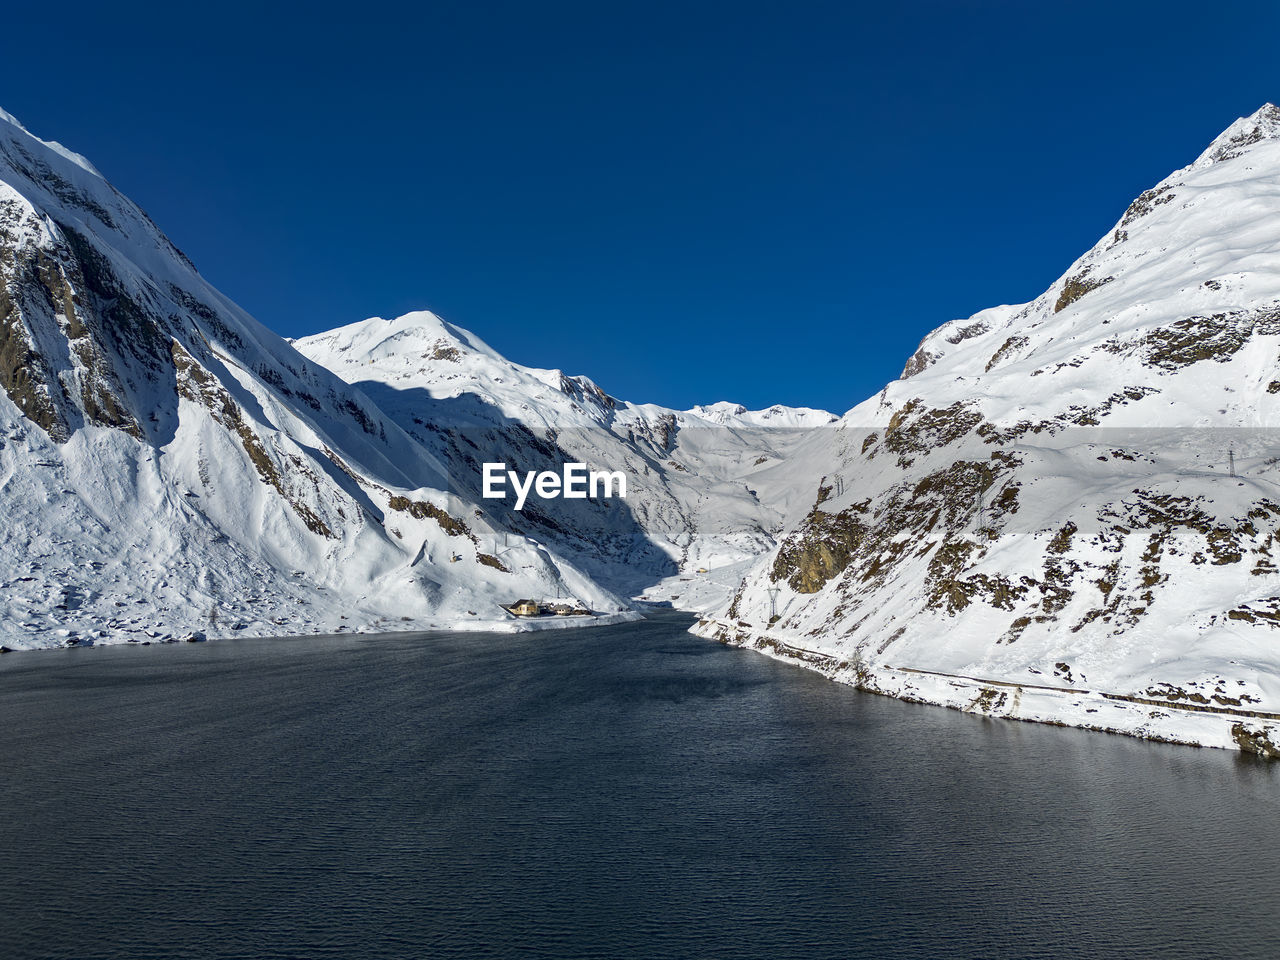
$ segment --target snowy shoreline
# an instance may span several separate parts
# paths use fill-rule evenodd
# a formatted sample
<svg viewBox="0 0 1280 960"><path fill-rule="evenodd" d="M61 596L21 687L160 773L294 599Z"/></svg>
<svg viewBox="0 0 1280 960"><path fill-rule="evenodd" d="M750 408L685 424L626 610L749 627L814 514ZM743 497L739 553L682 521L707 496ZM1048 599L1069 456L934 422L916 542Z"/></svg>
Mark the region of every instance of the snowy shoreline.
<svg viewBox="0 0 1280 960"><path fill-rule="evenodd" d="M690 632L704 638L756 652L818 672L829 679L872 693L914 703L945 707L978 716L1063 726L1178 745L1234 750L1280 760L1280 714L1227 707L1169 703L1123 693L1036 684L1009 679L981 678L901 666L869 665L792 644L761 631L718 619L700 619Z"/></svg>
<svg viewBox="0 0 1280 960"><path fill-rule="evenodd" d="M12 646L20 641L10 639L0 645L4 653L14 653L98 647L142 646L190 642L215 642L246 639L310 639L434 633L496 633L511 634L615 625L642 619L643 614L633 609L611 613L569 617L547 617L538 619L466 620L409 625L401 621L397 630L392 624L372 622L356 628L333 630L317 627L310 632L277 633L255 625L231 634L207 636L204 631L180 630L127 635L120 633L99 637L78 638L77 642L69 644L61 637L58 642L35 645ZM192 635L201 639L191 640Z"/></svg>

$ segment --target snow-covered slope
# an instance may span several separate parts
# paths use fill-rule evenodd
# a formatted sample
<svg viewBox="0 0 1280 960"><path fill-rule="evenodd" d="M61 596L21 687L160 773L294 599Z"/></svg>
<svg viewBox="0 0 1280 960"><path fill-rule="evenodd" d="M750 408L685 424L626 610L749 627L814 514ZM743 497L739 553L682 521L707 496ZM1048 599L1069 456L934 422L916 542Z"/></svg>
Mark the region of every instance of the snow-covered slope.
<svg viewBox="0 0 1280 960"><path fill-rule="evenodd" d="M502 501L481 501L494 522L556 544L596 576L617 589L686 603L709 604L719 580L699 581L704 590L685 589L680 575L742 562L772 548L797 488L786 464L797 445L813 430L833 424L837 418L823 411L777 406L758 412L725 402L684 411L615 400L588 378L509 362L475 335L424 311L389 320L374 318L294 342L300 351L360 389L449 467L454 490L480 501L481 464L502 461L518 471L556 469L565 461L586 463L592 469L622 470L629 478L626 501L531 502L518 514Z"/></svg>
<svg viewBox="0 0 1280 960"><path fill-rule="evenodd" d="M82 157L32 136L9 115L0 113L0 642L10 647L51 645L68 641L139 639L188 631L279 633L376 625L490 622L503 617L496 602L560 592L574 595L599 611L618 611L621 603L553 550L495 527L465 498L448 491L448 468L361 393L304 357L213 289L140 209L123 197Z"/></svg>
<svg viewBox="0 0 1280 960"><path fill-rule="evenodd" d="M567 594L625 617L617 592L644 591L700 610L723 602L697 628L702 634L794 658L871 690L980 712L1280 754L1280 442L1271 426L1280 412L1280 110L1270 105L1230 126L1198 159L1137 198L1112 230L1033 303L993 308L930 333L897 380L844 416L778 407L752 412L724 402L685 411L615 400L589 379L512 364L473 335L428 313L364 321L289 345L215 291L138 208L117 193L86 160L0 116L0 636L8 647L128 639L189 631L269 633L368 627L493 624L499 600ZM482 499L480 463L500 460L522 472L575 461L628 474L628 499L529 504Z"/></svg>
<svg viewBox="0 0 1280 960"><path fill-rule="evenodd" d="M1151 737L1270 750L1280 716L1280 572L1275 563L1280 525L1280 308L1280 110L1269 105L1228 127L1197 160L1138 197L1103 239L1033 303L997 307L941 327L926 337L898 380L844 416L835 431L796 450L792 469L808 477L808 511L747 575L732 601L698 628L704 634L796 657L869 689L982 712L1111 729Z"/></svg>

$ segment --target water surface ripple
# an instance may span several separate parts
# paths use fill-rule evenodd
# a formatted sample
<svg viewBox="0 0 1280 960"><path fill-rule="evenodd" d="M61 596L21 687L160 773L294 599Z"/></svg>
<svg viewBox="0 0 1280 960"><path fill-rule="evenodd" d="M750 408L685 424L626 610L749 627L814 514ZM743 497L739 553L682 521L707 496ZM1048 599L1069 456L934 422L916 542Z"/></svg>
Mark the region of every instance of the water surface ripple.
<svg viewBox="0 0 1280 960"><path fill-rule="evenodd" d="M688 619L670 613L640 624L521 636L464 634L227 641L199 645L54 651L0 658L0 956L19 958L771 957L1272 958L1280 954L1280 842L1275 837L1280 770L1230 754L973 717L859 693L800 669L685 635Z"/></svg>

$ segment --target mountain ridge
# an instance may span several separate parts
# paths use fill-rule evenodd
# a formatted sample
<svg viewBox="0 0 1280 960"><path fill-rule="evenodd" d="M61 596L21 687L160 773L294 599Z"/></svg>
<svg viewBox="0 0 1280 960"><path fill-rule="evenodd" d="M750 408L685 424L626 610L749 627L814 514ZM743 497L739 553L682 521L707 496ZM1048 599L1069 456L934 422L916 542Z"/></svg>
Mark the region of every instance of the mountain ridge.
<svg viewBox="0 0 1280 960"><path fill-rule="evenodd" d="M493 629L497 599L568 593L617 619L638 615L621 597L636 593L706 612L695 633L800 661L867 690L998 717L1066 724L1280 756L1280 654L1269 633L1280 626L1280 441L1273 431L1280 403L1280 110L1270 104L1228 126L1197 158L1135 198L1111 229L1034 300L947 322L925 337L897 380L843 415L781 406L754 412L725 401L681 411L618 400L589 378L512 363L470 332L424 311L284 342L211 287L156 226L77 154L33 137L6 114L0 124L0 477L0 615L12 643L39 646L163 638L219 622L238 635L418 625ZM634 498L516 509L481 495L479 464L493 456L523 470L573 460L624 471L636 481Z"/></svg>
<svg viewBox="0 0 1280 960"><path fill-rule="evenodd" d="M736 475L753 441L737 434L730 456L689 442L699 417L615 401L588 378L512 365L470 332L421 312L391 332L403 338L432 326L443 361L467 353L497 390L486 397L436 396L429 425L400 400L383 406L264 327L207 282L140 208L121 195L83 156L35 137L7 113L0 121L0 541L1 643L17 647L140 641L206 632L239 635L420 627L527 629L551 624L510 620L497 606L520 597L573 596L608 620L638 615L617 592L640 591L694 563L745 559L766 548L783 519ZM500 441L511 457L544 468L567 457L568 450L626 456L642 481L636 503L588 504L576 514L531 508L522 514L481 498L471 430ZM707 500L736 504L704 537L694 513ZM711 457L721 474L694 480L690 467ZM570 444L565 423L578 423L590 443ZM501 390L503 378L521 384L515 395ZM541 406L557 415L550 419L529 413Z"/></svg>
<svg viewBox="0 0 1280 960"><path fill-rule="evenodd" d="M793 466L808 477L811 507L750 570L733 597L695 630L706 636L812 661L834 676L868 689L991 715L1095 727L1147 737L1249 749L1278 741L1274 724L1236 729L1242 718L1204 720L1195 707L1280 714L1280 661L1267 638L1280 619L1280 585L1272 555L1280 529L1279 443L1272 427L1280 413L1280 114L1271 104L1229 126L1197 158L1137 197L1109 232L1032 302L989 309L931 331L897 380L841 417L835 445L806 447ZM1027 693L1058 679L1059 693Z"/></svg>
<svg viewBox="0 0 1280 960"><path fill-rule="evenodd" d="M374 398L404 429L447 461L460 491L478 498L482 459L510 461L525 470L574 460L599 469L622 469L629 476L628 529L620 530L606 505L560 503L554 516L529 507L519 518L495 505L503 523L558 543L566 551L598 561L591 569L616 591L653 596L659 582L702 567L715 568L743 562L772 545L774 532L785 521L792 488L783 471L767 474L809 430L830 426L837 418L828 412L777 406L754 412L727 402L684 411L614 398L588 377L521 365L506 359L474 334L423 310L392 319L373 318L294 341L298 349Z"/></svg>
<svg viewBox="0 0 1280 960"><path fill-rule="evenodd" d="M449 492L445 467L359 391L297 352L210 286L149 219L76 154L40 140L13 122L0 123L0 497L0 615L9 647L154 639L205 630L239 635L387 628L392 624L504 625L496 602L530 594L564 592L611 616L634 616L624 603L546 547L521 538L511 544ZM502 539L506 561L492 554Z"/></svg>

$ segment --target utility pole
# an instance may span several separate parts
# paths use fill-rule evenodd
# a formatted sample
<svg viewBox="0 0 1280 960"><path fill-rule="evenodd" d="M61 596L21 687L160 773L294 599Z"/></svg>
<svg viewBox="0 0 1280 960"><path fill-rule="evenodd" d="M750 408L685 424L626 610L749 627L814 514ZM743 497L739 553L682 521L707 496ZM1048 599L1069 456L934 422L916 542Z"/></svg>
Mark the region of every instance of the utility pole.
<svg viewBox="0 0 1280 960"><path fill-rule="evenodd" d="M1234 453L1233 448L1229 448L1229 475L1234 478L1236 476L1234 458Z"/></svg>
<svg viewBox="0 0 1280 960"><path fill-rule="evenodd" d="M771 620L776 619L777 618L776 607L776 602L777 596L780 591L779 587L774 586L767 588L767 592L769 593L771 602Z"/></svg>

